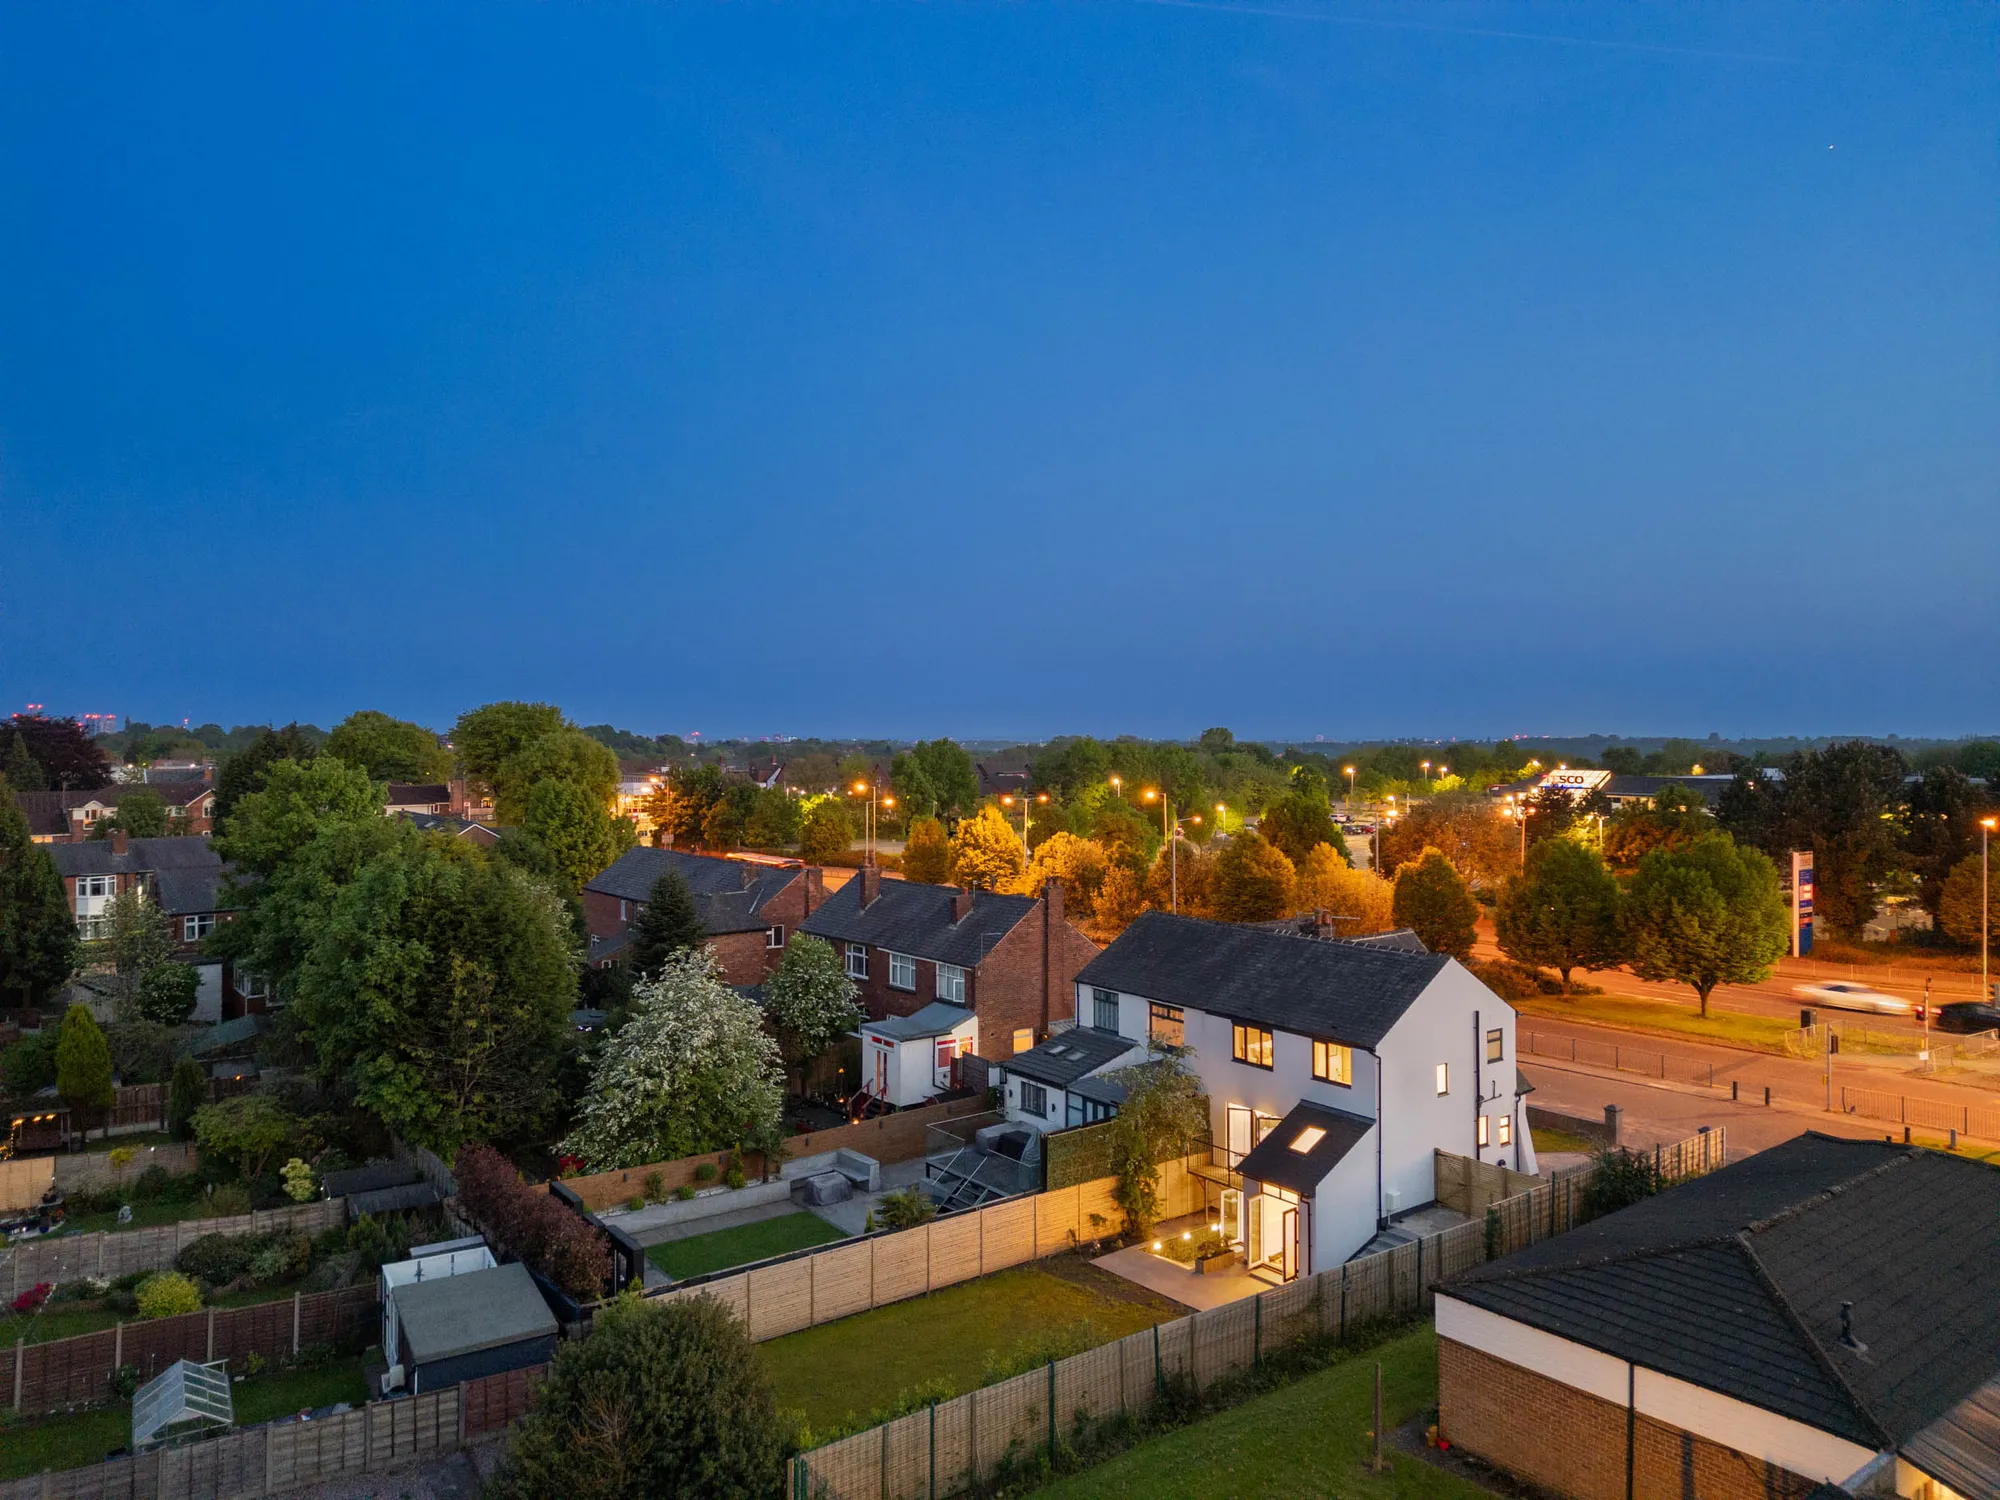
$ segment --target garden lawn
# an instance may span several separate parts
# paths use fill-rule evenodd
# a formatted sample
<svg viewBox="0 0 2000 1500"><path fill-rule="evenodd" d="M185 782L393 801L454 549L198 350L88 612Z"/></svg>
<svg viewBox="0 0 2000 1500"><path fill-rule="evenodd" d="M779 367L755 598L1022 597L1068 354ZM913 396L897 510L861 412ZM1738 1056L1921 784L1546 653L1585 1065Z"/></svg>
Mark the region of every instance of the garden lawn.
<svg viewBox="0 0 2000 1500"><path fill-rule="evenodd" d="M759 1344L757 1350L772 1378L777 1406L804 1411L808 1425L823 1433L895 1403L901 1394L940 1380L959 1393L982 1386L988 1361L1059 1334L1080 1334L1078 1348L1100 1344L1174 1318L1162 1303L1114 1298L1036 1268L1015 1268Z"/></svg>
<svg viewBox="0 0 2000 1500"><path fill-rule="evenodd" d="M1489 1492L1449 1473L1385 1447L1386 1473L1370 1471L1374 1368L1378 1359L1383 1367L1385 1424L1392 1428L1433 1405L1436 1398L1436 1343L1434 1331L1426 1326L1285 1387L1143 1443L1125 1453L1036 1492L1048 1500L1088 1500L1093 1497L1145 1496L1149 1500L1276 1497L1337 1496L1350 1500L1490 1500Z"/></svg>
<svg viewBox="0 0 2000 1500"><path fill-rule="evenodd" d="M0 1316L0 1344L10 1346L23 1339L32 1345L113 1328L120 1320L122 1315L112 1310L100 1308L79 1308L63 1303L52 1303L36 1314Z"/></svg>
<svg viewBox="0 0 2000 1500"><path fill-rule="evenodd" d="M810 1212L800 1211L727 1229L655 1245L646 1252L653 1264L668 1275L680 1280L722 1270L845 1238L844 1232Z"/></svg>
<svg viewBox="0 0 2000 1500"><path fill-rule="evenodd" d="M1594 1154L1600 1149L1600 1143L1560 1128L1536 1126L1531 1131L1534 1147L1538 1157L1554 1153L1571 1153Z"/></svg>
<svg viewBox="0 0 2000 1500"><path fill-rule="evenodd" d="M204 1203L198 1199L184 1202L160 1201L133 1201L130 1223L118 1223L116 1209L66 1218L64 1226L65 1233L78 1234L102 1231L113 1232L159 1226L203 1217Z"/></svg>

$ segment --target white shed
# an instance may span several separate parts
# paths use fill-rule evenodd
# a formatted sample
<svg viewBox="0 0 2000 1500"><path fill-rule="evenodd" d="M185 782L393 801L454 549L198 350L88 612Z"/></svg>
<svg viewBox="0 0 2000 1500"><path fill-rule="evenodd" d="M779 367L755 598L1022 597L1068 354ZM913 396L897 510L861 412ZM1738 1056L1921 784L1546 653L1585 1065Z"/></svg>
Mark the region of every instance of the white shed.
<svg viewBox="0 0 2000 1500"><path fill-rule="evenodd" d="M976 1019L971 1009L937 1000L912 1015L865 1022L860 1028L863 1050L863 1093L899 1108L919 1104L955 1086L957 1060L975 1050L977 1039Z"/></svg>

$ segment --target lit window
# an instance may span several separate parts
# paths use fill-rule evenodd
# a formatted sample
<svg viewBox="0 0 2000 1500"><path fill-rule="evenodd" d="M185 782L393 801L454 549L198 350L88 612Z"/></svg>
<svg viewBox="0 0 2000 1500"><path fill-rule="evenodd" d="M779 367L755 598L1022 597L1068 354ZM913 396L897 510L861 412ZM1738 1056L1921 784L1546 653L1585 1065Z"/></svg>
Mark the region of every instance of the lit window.
<svg viewBox="0 0 2000 1500"><path fill-rule="evenodd" d="M1149 1036L1153 1042L1175 1046L1184 1045L1184 1011L1179 1007L1152 1002L1149 1006Z"/></svg>
<svg viewBox="0 0 2000 1500"><path fill-rule="evenodd" d="M916 961L913 956L891 952L889 956L889 984L891 988L912 991L917 987Z"/></svg>
<svg viewBox="0 0 2000 1500"><path fill-rule="evenodd" d="M1317 1126L1307 1126L1298 1132L1290 1144L1290 1150L1302 1154L1310 1153L1326 1135L1325 1129Z"/></svg>
<svg viewBox="0 0 2000 1500"><path fill-rule="evenodd" d="M1511 1144L1511 1116L1504 1115L1497 1118L1499 1144L1503 1146Z"/></svg>
<svg viewBox="0 0 2000 1500"><path fill-rule="evenodd" d="M1502 1030L1495 1029L1486 1032L1486 1061L1497 1062L1504 1059L1504 1034Z"/></svg>
<svg viewBox="0 0 2000 1500"><path fill-rule="evenodd" d="M1270 1030L1240 1025L1232 1025L1232 1055L1235 1060L1266 1069L1272 1068L1273 1039Z"/></svg>
<svg viewBox="0 0 2000 1500"><path fill-rule="evenodd" d="M959 1005L965 1004L966 990L966 971L962 967L939 963L936 972L936 999Z"/></svg>
<svg viewBox="0 0 2000 1500"><path fill-rule="evenodd" d="M766 950L775 950L782 949L785 944L785 928L781 925L774 925L766 930Z"/></svg>
<svg viewBox="0 0 2000 1500"><path fill-rule="evenodd" d="M845 971L848 977L865 980L868 976L868 961L867 948L865 944L849 942L845 948Z"/></svg>
<svg viewBox="0 0 2000 1500"><path fill-rule="evenodd" d="M1019 1053L1031 1050L1034 1045L1034 1031L1030 1028L1020 1028L1013 1033L1013 1052Z"/></svg>
<svg viewBox="0 0 2000 1500"><path fill-rule="evenodd" d="M1116 1033L1118 1029L1118 997L1116 992L1102 989L1093 989L1093 1027L1098 1030Z"/></svg>
<svg viewBox="0 0 2000 1500"><path fill-rule="evenodd" d="M1435 1069L1436 1092L1440 1097L1449 1094L1449 1068L1447 1063L1438 1063Z"/></svg>
<svg viewBox="0 0 2000 1500"><path fill-rule="evenodd" d="M1352 1056L1350 1048L1339 1044L1314 1040L1313 1045L1313 1078L1344 1085L1352 1085Z"/></svg>
<svg viewBox="0 0 2000 1500"><path fill-rule="evenodd" d="M1479 1146L1484 1147L1489 1144L1489 1122L1488 1117L1482 1114L1477 1119L1476 1139Z"/></svg>

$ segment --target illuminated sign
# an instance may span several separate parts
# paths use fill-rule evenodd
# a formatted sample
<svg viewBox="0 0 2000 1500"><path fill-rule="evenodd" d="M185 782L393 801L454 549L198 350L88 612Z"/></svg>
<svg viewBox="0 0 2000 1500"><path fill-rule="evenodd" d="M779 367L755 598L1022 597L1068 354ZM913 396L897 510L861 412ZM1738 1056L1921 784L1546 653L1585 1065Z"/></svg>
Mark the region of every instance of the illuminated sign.
<svg viewBox="0 0 2000 1500"><path fill-rule="evenodd" d="M1790 895L1792 919L1792 957L1809 956L1813 948L1814 910L1816 887L1812 850L1792 852L1791 861Z"/></svg>

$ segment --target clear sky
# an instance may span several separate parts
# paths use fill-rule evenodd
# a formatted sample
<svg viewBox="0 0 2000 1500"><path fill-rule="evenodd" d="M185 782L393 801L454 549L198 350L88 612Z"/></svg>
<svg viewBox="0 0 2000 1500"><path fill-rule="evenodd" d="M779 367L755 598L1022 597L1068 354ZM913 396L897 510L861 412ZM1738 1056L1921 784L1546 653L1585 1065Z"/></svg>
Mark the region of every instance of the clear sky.
<svg viewBox="0 0 2000 1500"><path fill-rule="evenodd" d="M490 697L536 697L647 732L1022 735L1062 732L1361 736L1583 731L1960 733L2000 723L2000 10L1985 5L1087 4L342 4L8 5L0 18L0 702L170 720L332 719L363 705L438 723Z"/></svg>

